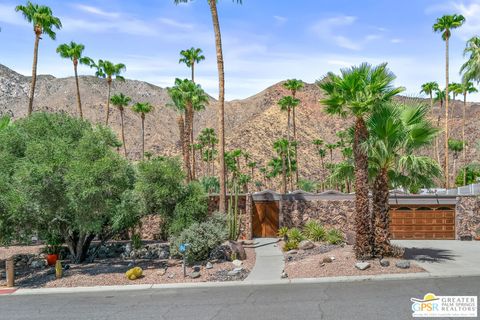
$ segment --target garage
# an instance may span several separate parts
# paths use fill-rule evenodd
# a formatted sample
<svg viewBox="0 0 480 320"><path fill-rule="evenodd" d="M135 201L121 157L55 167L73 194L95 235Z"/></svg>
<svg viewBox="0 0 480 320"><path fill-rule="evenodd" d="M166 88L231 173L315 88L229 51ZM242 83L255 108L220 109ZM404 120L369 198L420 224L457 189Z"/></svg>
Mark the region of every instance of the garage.
<svg viewBox="0 0 480 320"><path fill-rule="evenodd" d="M455 205L439 204L432 204L424 205L420 204L414 205L398 204L396 205L391 205L390 218L390 228L392 239L426 240L455 239Z"/></svg>

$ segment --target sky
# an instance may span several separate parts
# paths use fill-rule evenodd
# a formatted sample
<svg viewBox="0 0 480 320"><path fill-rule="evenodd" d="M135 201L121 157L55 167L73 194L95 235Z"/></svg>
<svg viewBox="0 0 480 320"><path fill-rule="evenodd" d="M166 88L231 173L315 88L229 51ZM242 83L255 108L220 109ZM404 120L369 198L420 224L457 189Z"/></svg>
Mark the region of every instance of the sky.
<svg viewBox="0 0 480 320"><path fill-rule="evenodd" d="M460 82L459 69L464 60L463 51L467 39L480 33L480 0L451 1L437 0L334 0L244 0L242 5L230 0L220 0L218 6L224 51L227 100L246 98L282 80L296 78L311 83L330 71L337 72L342 68L366 62L375 64L386 62L397 77L396 85L406 87L406 95L418 96L421 84L428 81L437 81L444 87L444 65L445 45L440 36L431 30L435 20L444 14L464 14L467 23L461 28L453 31L450 48L450 74L452 81ZM149 82L163 87L172 86L176 77L188 78L190 74L186 66L178 63L180 50L192 47L202 48L206 59L196 67L196 80L210 95L217 96L218 90L214 36L209 8L206 0L194 0L187 4L175 5L173 0L98 0L78 1L42 0L39 4L48 5L61 20L64 27L57 32L56 42L44 36L40 43L38 73L61 77L72 76L72 63L59 57L54 50L58 45L72 41L86 45L84 54L96 60L106 59L116 63L123 62L127 67L125 77ZM32 28L14 8L23 1L0 0L0 63L24 75L31 75L31 70L34 36ZM79 70L79 74L92 75L93 70L83 66ZM470 96L469 100L480 101L480 94Z"/></svg>

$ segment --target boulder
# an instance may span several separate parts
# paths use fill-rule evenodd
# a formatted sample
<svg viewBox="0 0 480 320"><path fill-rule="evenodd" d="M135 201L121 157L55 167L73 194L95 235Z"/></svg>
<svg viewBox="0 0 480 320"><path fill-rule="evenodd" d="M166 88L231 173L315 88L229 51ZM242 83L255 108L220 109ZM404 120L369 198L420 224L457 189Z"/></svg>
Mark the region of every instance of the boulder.
<svg viewBox="0 0 480 320"><path fill-rule="evenodd" d="M206 269L212 269L213 267L212 263L211 262L207 262L206 267L205 265Z"/></svg>
<svg viewBox="0 0 480 320"><path fill-rule="evenodd" d="M189 274L190 278L195 279L200 277L201 276L200 272L193 272Z"/></svg>
<svg viewBox="0 0 480 320"><path fill-rule="evenodd" d="M236 268L241 267L243 263L243 262L237 259L235 260L233 260L232 263Z"/></svg>
<svg viewBox="0 0 480 320"><path fill-rule="evenodd" d="M313 242L309 240L304 240L299 243L298 248L301 250L306 250L313 249L315 246Z"/></svg>
<svg viewBox="0 0 480 320"><path fill-rule="evenodd" d="M324 257L322 260L323 263L332 263L333 261L334 260L330 257Z"/></svg>
<svg viewBox="0 0 480 320"><path fill-rule="evenodd" d="M390 266L390 261L389 261L385 259L380 259L380 261L379 262L382 267L386 267Z"/></svg>
<svg viewBox="0 0 480 320"><path fill-rule="evenodd" d="M395 263L397 264L395 264L397 268L406 269L410 268L410 262L406 260L401 260L399 261Z"/></svg>
<svg viewBox="0 0 480 320"><path fill-rule="evenodd" d="M366 262L357 262L355 265L356 268L360 270L365 270L369 268L370 267L370 263Z"/></svg>
<svg viewBox="0 0 480 320"><path fill-rule="evenodd" d="M287 251L288 256L289 255L293 255L298 253L298 251L294 249Z"/></svg>
<svg viewBox="0 0 480 320"><path fill-rule="evenodd" d="M33 260L30 265L32 268L37 269L42 268L46 265L45 260Z"/></svg>
<svg viewBox="0 0 480 320"><path fill-rule="evenodd" d="M228 241L223 244L229 247L231 252L229 259L230 261L234 255L235 259L241 260L245 260L246 258L246 253L244 248L241 242L232 241Z"/></svg>
<svg viewBox="0 0 480 320"><path fill-rule="evenodd" d="M201 266L200 265L196 265L192 267L194 273L195 272L200 272L201 268Z"/></svg>
<svg viewBox="0 0 480 320"><path fill-rule="evenodd" d="M166 273L166 269L163 268L161 269L157 272L159 274L157 275L164 276Z"/></svg>

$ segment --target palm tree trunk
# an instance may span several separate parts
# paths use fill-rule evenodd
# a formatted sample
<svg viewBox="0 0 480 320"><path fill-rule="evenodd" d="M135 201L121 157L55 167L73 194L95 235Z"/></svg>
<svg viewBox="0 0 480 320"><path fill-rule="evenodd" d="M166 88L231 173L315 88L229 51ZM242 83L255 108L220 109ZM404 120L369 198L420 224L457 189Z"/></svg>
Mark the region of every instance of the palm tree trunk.
<svg viewBox="0 0 480 320"><path fill-rule="evenodd" d="M322 191L325 191L325 171L324 160L322 156L321 158L321 162L322 172L321 176L322 186Z"/></svg>
<svg viewBox="0 0 480 320"><path fill-rule="evenodd" d="M74 70L76 86L77 96L77 103L79 115L82 120L83 118L83 113L81 103L80 91L79 84L78 74L77 70L78 60L74 60Z"/></svg>
<svg viewBox="0 0 480 320"><path fill-rule="evenodd" d="M39 43L41 32L42 31L39 31L35 30L35 36L34 51L33 56L32 75L30 92L28 110L28 115L31 115L33 111L33 105L34 97L36 82L37 74L38 52Z"/></svg>
<svg viewBox="0 0 480 320"><path fill-rule="evenodd" d="M389 194L387 170L383 168L375 179L373 187L373 199L374 235L374 249L375 247L374 255L377 257L382 257L392 255L392 248L389 239L390 239L389 224Z"/></svg>
<svg viewBox="0 0 480 320"><path fill-rule="evenodd" d="M142 161L144 160L145 152L145 141L144 136L145 138L144 129L145 114L142 113L141 115L141 119L142 129L141 127L142 135L142 156L141 154Z"/></svg>
<svg viewBox="0 0 480 320"><path fill-rule="evenodd" d="M179 130L179 142L181 149L182 153L182 157L184 160L185 162L185 153L183 140L184 138L184 121L182 113L177 116L177 123ZM184 161L184 165L185 167L185 163Z"/></svg>
<svg viewBox="0 0 480 320"><path fill-rule="evenodd" d="M224 156L225 152L224 111L225 95L224 67L222 47L220 26L219 23L216 0L208 0L211 12L215 37L217 60L217 64L219 79L219 98L218 102L219 106L218 118L219 154L219 160L220 168L219 177L220 188L219 211L225 214L226 200L225 165L225 160Z"/></svg>
<svg viewBox="0 0 480 320"><path fill-rule="evenodd" d="M190 115L192 111L192 106L189 102L186 107L185 112L186 112L185 119L184 139L185 159L186 170L187 178L187 182L190 182L192 179L191 163L190 154L191 148L190 150L191 130L191 122L190 124L191 117Z"/></svg>
<svg viewBox="0 0 480 320"><path fill-rule="evenodd" d="M356 232L356 236L354 248L357 259L362 259L371 257L372 253L371 222L371 216L369 208L368 171L368 156L364 151L361 144L368 139L368 131L364 119L361 117L357 117L355 124L355 133L353 146L355 166L355 187L356 195L355 199L356 211L355 222Z"/></svg>
<svg viewBox="0 0 480 320"><path fill-rule="evenodd" d="M463 151L462 149L463 167L464 165L463 174L463 183L464 187L467 183L466 182L466 150L467 144L465 140L465 132L466 112L466 106L467 92L464 92L463 112L462 127L462 139L464 146Z"/></svg>
<svg viewBox="0 0 480 320"><path fill-rule="evenodd" d="M194 112L193 107L190 114L190 140L191 153L192 163L192 180L196 180L196 152L194 144L194 134L193 130L194 122Z"/></svg>
<svg viewBox="0 0 480 320"><path fill-rule="evenodd" d="M107 103L106 107L105 124L107 127L109 123L109 111L110 99L111 87L112 81L109 77L109 79L107 79L108 89ZM142 158L143 160L143 155Z"/></svg>
<svg viewBox="0 0 480 320"><path fill-rule="evenodd" d="M124 124L124 108L120 109L121 123L121 138L122 138L124 153L126 159L127 157L127 152L125 139Z"/></svg>
<svg viewBox="0 0 480 320"><path fill-rule="evenodd" d="M448 145L449 134L448 132L449 98L449 39L447 38L445 42L446 44L446 49L445 53L446 59L446 86L445 91L446 89L445 100L445 155L444 159L445 163L445 186L448 190L449 186L449 161L448 152L449 154Z"/></svg>
<svg viewBox="0 0 480 320"><path fill-rule="evenodd" d="M287 194L287 179L285 157L286 156L282 155L282 166L283 184L283 193L286 194Z"/></svg>
<svg viewBox="0 0 480 320"><path fill-rule="evenodd" d="M296 114L295 110L296 108L294 106L293 111L292 117L293 127L293 135L295 143L295 151L296 169L296 173L295 171L296 177L296 183L298 189L299 174L299 170L298 151L298 145L296 129ZM293 93L293 98L295 98L295 93Z"/></svg>
<svg viewBox="0 0 480 320"><path fill-rule="evenodd" d="M287 148L287 155L288 171L290 174L290 178L289 176L290 182L290 188L293 192L293 184L291 175L292 171L291 158L290 151L291 147L290 136L290 131L291 115L291 111L289 107L288 110L287 115L288 113L287 120L287 143L288 141Z"/></svg>
<svg viewBox="0 0 480 320"><path fill-rule="evenodd" d="M440 166L441 161L440 159L440 155L439 148L440 150L439 141L439 137L437 136L436 135L435 140L436 152L437 162ZM437 118L437 128L440 128L440 112Z"/></svg>

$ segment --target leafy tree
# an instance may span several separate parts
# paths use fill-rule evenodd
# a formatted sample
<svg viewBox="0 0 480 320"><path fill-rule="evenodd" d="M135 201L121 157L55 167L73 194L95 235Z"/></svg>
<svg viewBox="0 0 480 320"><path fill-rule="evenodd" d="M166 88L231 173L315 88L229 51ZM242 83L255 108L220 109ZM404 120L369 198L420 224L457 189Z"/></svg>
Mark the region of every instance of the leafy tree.
<svg viewBox="0 0 480 320"><path fill-rule="evenodd" d="M38 49L42 34L46 34L50 39L55 40L56 36L55 29L59 30L62 26L60 19L54 16L52 10L47 6L34 4L27 0L26 5L20 5L16 6L15 11L20 12L29 23L32 23L35 36L34 50L33 57L32 75L30 93L29 97L28 114L29 116L33 111L33 103L36 83L37 73Z"/></svg>
<svg viewBox="0 0 480 320"><path fill-rule="evenodd" d="M146 102L142 103L137 103L132 106L132 110L136 113L140 114L141 119L141 123L142 143L142 160L144 160L145 154L145 127L144 125L146 114L150 113L153 109L153 107L150 103Z"/></svg>
<svg viewBox="0 0 480 320"><path fill-rule="evenodd" d="M90 67L96 69L95 76L106 79L108 87L107 102L106 106L105 123L108 127L109 122L110 106L110 95L113 78L120 81L125 81L124 77L120 74L126 71L126 66L122 63L115 64L107 60L99 60L97 64L92 61Z"/></svg>
<svg viewBox="0 0 480 320"><path fill-rule="evenodd" d="M451 36L451 30L461 27L465 23L465 18L461 15L454 14L452 15L445 15L437 19L433 27L433 31L437 32L442 34L442 38L445 42L445 69L446 71L445 76L446 90L445 96L449 98L449 40ZM449 136L448 125L449 99L445 99L445 104L445 163L444 167L445 179L445 185L447 189L449 185L448 145Z"/></svg>
<svg viewBox="0 0 480 320"><path fill-rule="evenodd" d="M463 170L460 171L456 178L456 185L458 186L467 185L471 184L478 183L480 178L480 164L478 163L471 163L467 165L466 165ZM466 177L463 176L466 175Z"/></svg>
<svg viewBox="0 0 480 320"><path fill-rule="evenodd" d="M361 145L368 139L368 131L364 118L369 115L379 103L390 100L404 89L392 86L396 76L388 70L386 63L375 67L363 62L362 65L341 70L341 74L328 73L323 81L318 82L318 85L327 96L320 102L326 106L326 113L339 115L344 117L349 116L355 118L353 150L354 154L355 170L356 214L355 220L356 232L355 253L358 259L371 256L372 252L372 240L371 235L369 202L368 193L368 155Z"/></svg>
<svg viewBox="0 0 480 320"><path fill-rule="evenodd" d="M124 124L124 111L126 106L127 108L131 101L131 98L126 96L122 93L112 96L110 100L113 106L117 107L120 113L121 121L121 135L125 157L127 157L127 152L125 139Z"/></svg>
<svg viewBox="0 0 480 320"><path fill-rule="evenodd" d="M82 44L78 44L72 41L70 44L61 44L58 48L57 46L56 52L63 58L70 59L73 63L77 95L77 102L78 112L81 118L83 118L83 113L82 109L80 92L78 74L77 70L78 64L91 65L93 61L90 58L82 56L85 46Z"/></svg>
<svg viewBox="0 0 480 320"><path fill-rule="evenodd" d="M61 114L36 113L30 117L20 120L0 133L0 174L3 178L0 186L5 192L0 194L0 212L2 204L9 210L6 215L0 213L0 237L3 242L26 239L29 235L38 234L43 240L55 235L60 235L69 248L73 261L78 263L85 261L92 240L96 237L103 243L115 235L135 225L143 212L142 203L132 195L134 179L134 171L128 162L116 154L113 149L120 144L108 128L93 126L87 122Z"/></svg>
<svg viewBox="0 0 480 320"><path fill-rule="evenodd" d="M218 115L218 125L219 147L219 153L224 156L225 152L225 139L224 116L225 94L224 65L224 63L220 27L217 8L217 0L207 0L210 9L215 37L215 41L217 60L217 66L219 78L219 93L218 106L219 110ZM221 155L220 160L220 192L219 211L222 213L226 212L226 174L225 159ZM174 0L175 4L190 2L192 0ZM243 0L236 0L237 3L241 4Z"/></svg>

